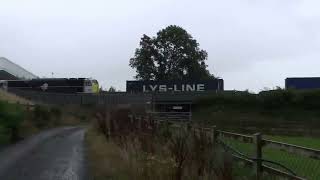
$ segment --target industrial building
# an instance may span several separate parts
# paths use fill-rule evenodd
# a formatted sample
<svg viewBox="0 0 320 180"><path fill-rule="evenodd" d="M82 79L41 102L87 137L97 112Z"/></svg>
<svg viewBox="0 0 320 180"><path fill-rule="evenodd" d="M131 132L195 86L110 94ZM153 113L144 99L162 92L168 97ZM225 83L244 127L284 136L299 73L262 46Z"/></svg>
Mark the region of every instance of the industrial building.
<svg viewBox="0 0 320 180"><path fill-rule="evenodd" d="M9 80L28 79L33 79L38 78L37 76L30 72L18 65L3 57L0 57L0 80Z"/></svg>

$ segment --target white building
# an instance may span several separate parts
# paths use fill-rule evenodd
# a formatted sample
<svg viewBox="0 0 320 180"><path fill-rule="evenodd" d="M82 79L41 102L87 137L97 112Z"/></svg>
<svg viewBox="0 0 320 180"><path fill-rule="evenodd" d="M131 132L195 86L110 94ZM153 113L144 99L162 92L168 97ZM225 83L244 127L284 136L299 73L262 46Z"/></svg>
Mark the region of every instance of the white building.
<svg viewBox="0 0 320 180"><path fill-rule="evenodd" d="M18 79L33 79L38 78L37 76L26 70L20 66L14 63L3 57L0 57L0 68L1 74L7 73L17 78ZM7 77L9 75L3 75ZM4 79L5 78L1 77L0 78Z"/></svg>

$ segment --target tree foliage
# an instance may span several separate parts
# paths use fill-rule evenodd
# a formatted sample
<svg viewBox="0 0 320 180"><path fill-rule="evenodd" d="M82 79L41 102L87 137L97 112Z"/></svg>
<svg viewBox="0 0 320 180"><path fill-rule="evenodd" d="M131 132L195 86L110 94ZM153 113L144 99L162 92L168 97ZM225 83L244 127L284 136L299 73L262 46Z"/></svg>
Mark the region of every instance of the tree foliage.
<svg viewBox="0 0 320 180"><path fill-rule="evenodd" d="M109 92L116 92L116 88L112 86L111 86L108 91Z"/></svg>
<svg viewBox="0 0 320 180"><path fill-rule="evenodd" d="M130 59L130 66L136 70L137 74L135 78L139 80L190 80L194 79L199 80L215 78L208 72L205 61L208 55L206 51L200 49L197 42L187 31L180 27L172 25L158 32L156 37L150 37L144 34L140 42L140 47L136 49L134 57Z"/></svg>

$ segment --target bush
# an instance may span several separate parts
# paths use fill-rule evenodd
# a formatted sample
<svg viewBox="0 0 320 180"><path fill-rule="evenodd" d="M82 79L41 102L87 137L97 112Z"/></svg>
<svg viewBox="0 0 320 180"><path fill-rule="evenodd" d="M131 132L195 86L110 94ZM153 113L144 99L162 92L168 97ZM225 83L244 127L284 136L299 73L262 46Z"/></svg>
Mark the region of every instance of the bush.
<svg viewBox="0 0 320 180"><path fill-rule="evenodd" d="M58 107L54 107L50 109L50 113L51 119L52 120L54 125L58 125L61 124L62 114L62 113L61 109L57 108Z"/></svg>
<svg viewBox="0 0 320 180"><path fill-rule="evenodd" d="M24 112L20 105L11 104L4 102L0 102L0 126L2 126L3 131L7 132L10 139L10 142L14 142L18 140L19 140L19 127L23 120L24 114Z"/></svg>
<svg viewBox="0 0 320 180"><path fill-rule="evenodd" d="M127 167L121 171L121 174L112 174L105 175L101 179L109 177L111 179L138 179L173 179L177 180L206 179L232 179L233 167L230 161L225 161L224 155L216 152L210 135L203 132L199 135L195 132L191 125L184 125L178 128L173 127L169 124L155 125L158 123L145 116L133 116L133 118L128 118L129 114L135 114L130 109L122 108L107 111L102 109L96 113L96 126L95 131L102 136L109 149L113 149L120 152L112 156L118 156L116 164L122 164ZM96 152L90 152L91 159L95 159L94 166L98 169L93 169L94 174L100 174L104 171L110 170L98 167L95 164L104 164L114 159L107 150L100 149ZM94 139L90 139L89 145L89 149L96 144ZM106 152L105 157L100 157L99 160L93 156ZM217 156L221 156L223 163L217 162ZM125 158L120 158L121 154L125 154ZM105 159L104 162L100 159ZM100 136L99 141L102 140ZM229 166L224 167L226 164Z"/></svg>
<svg viewBox="0 0 320 180"><path fill-rule="evenodd" d="M41 105L36 105L34 109L33 114L32 120L37 128L43 128L47 126L49 121L50 121L50 112L48 108L47 107L39 106Z"/></svg>
<svg viewBox="0 0 320 180"><path fill-rule="evenodd" d="M302 107L306 109L313 110L318 110L320 107L320 90L317 90L313 91L304 91L297 93L296 101L296 105L300 105Z"/></svg>
<svg viewBox="0 0 320 180"><path fill-rule="evenodd" d="M31 120L37 128L42 129L40 128L45 128L62 124L61 120L63 115L62 111L60 108L56 107L52 107L36 105L33 111L32 119Z"/></svg>
<svg viewBox="0 0 320 180"><path fill-rule="evenodd" d="M232 107L240 108L238 107L254 107L256 106L260 103L256 94L252 94L248 92L220 92L222 93L217 93L204 97L198 99L195 103L197 107L200 107L217 106L221 108Z"/></svg>
<svg viewBox="0 0 320 180"><path fill-rule="evenodd" d="M259 94L259 98L261 102L261 107L267 109L278 109L284 107L293 106L294 104L295 95L294 92L290 91L280 90L276 90L272 91L268 91L262 92Z"/></svg>
<svg viewBox="0 0 320 180"><path fill-rule="evenodd" d="M248 92L224 92L210 95L210 96L200 98L195 102L196 106L201 108L210 106L211 107L217 107L220 109L228 108L247 109L273 110L278 110L290 108L294 108L312 110L316 110L320 108L320 90L311 90L303 91L291 90L287 90L277 89L279 90L264 91L257 94L252 94Z"/></svg>

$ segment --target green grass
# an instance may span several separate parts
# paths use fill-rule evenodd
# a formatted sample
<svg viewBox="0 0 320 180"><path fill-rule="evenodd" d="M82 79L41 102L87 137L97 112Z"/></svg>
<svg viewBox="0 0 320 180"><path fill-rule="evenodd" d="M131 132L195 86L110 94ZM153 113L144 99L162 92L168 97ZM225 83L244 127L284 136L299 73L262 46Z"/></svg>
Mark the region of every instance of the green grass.
<svg viewBox="0 0 320 180"><path fill-rule="evenodd" d="M263 159L273 161L281 164L285 166L293 171L298 175L312 180L317 180L320 176L320 160L318 160L290 153L276 149L268 148L263 148ZM292 137L272 136L268 136L269 139L271 139L287 143L310 147L311 148L318 148L320 140L311 138L299 137ZM226 138L221 139L230 146L235 149L241 152L250 157L252 157L254 152L254 146L251 144L238 141ZM280 167L268 163L267 165L278 168Z"/></svg>
<svg viewBox="0 0 320 180"><path fill-rule="evenodd" d="M283 142L296 145L302 146L315 149L320 149L320 138L304 137L298 137L280 136L266 136L265 139L269 139L271 140Z"/></svg>
<svg viewBox="0 0 320 180"><path fill-rule="evenodd" d="M318 160L294 154L281 151L275 149L265 148L263 151L263 158L269 160L274 161L286 166L287 167L297 174L297 175L305 177L309 179L313 179L315 180L319 178L320 176L320 160ZM276 167L278 166L273 166Z"/></svg>

